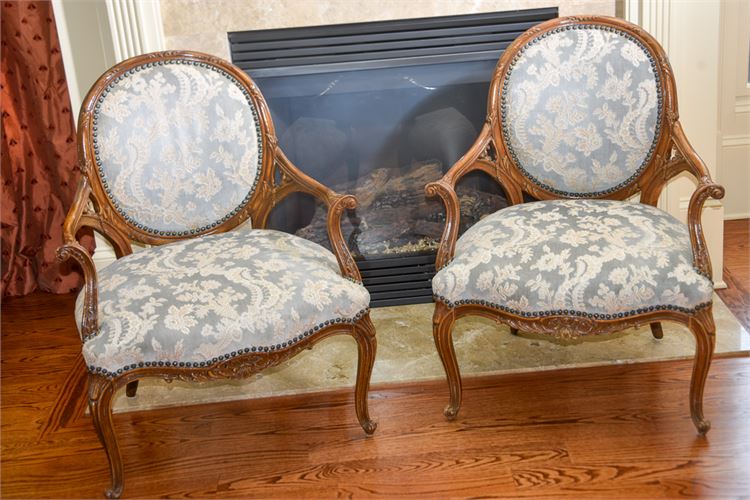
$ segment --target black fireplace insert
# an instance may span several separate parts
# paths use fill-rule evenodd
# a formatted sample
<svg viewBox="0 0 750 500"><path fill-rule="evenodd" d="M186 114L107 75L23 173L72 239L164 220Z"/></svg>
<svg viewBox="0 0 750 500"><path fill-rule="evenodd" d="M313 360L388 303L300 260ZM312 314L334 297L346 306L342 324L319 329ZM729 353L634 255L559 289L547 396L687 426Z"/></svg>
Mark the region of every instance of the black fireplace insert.
<svg viewBox="0 0 750 500"><path fill-rule="evenodd" d="M232 60L255 80L268 102L281 147L290 159L309 175L337 191L356 195L360 206L345 216L341 227L371 295L373 307L432 301L430 281L435 272L435 253L445 221L441 202L424 198L424 185L441 177L475 140L485 119L487 91L494 67L503 50L525 30L543 21L557 17L556 8L338 25L228 33ZM291 195L272 213L268 226L293 233L328 246L324 208L306 194ZM461 204L461 232L482 217L508 205L504 193L495 183L477 171L463 179L457 189Z"/></svg>

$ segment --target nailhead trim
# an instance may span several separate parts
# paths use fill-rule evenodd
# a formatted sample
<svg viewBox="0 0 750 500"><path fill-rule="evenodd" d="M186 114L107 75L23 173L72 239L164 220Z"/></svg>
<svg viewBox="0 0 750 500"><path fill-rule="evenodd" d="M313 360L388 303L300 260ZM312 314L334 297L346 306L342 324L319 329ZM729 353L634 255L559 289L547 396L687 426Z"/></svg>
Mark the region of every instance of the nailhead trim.
<svg viewBox="0 0 750 500"><path fill-rule="evenodd" d="M595 192L582 193L578 192L569 192L557 189L542 182L526 170L519 161L517 153L513 149L510 139L511 134L509 130L507 120L501 118L503 137L513 161L523 175L537 186L553 194L571 198L581 198L594 197L613 193L631 184L643 171L653 156L660 134L661 126L663 97L660 77L656 61L651 53L640 40L627 33L615 28L596 24L580 24L582 25L558 27L539 35L532 39L517 52L506 71L502 86L500 112L504 116L507 112L508 81L515 66L523 53L531 46L550 35L573 29L594 29L618 34L637 45L646 54L650 64L656 81L657 103L657 115L653 141L646 156L641 164L631 176L616 186Z"/></svg>
<svg viewBox="0 0 750 500"><path fill-rule="evenodd" d="M687 308L675 305L657 305L640 308L634 310L609 314L603 313L591 313L580 311L564 309L541 311L522 311L498 304L486 300L464 299L456 301L452 301L441 295L433 294L433 299L442 303L451 308L464 305L480 305L519 316L530 318L536 318L552 316L571 316L584 317L597 320L610 320L617 319L658 311L676 311L690 314L694 314L700 310L710 306L713 302L707 302L699 304L693 308Z"/></svg>
<svg viewBox="0 0 750 500"><path fill-rule="evenodd" d="M240 89L251 109L255 122L255 132L260 139L261 133L259 114L248 90L234 77L224 70L208 63L182 59L174 59L161 61L145 63L125 72L117 77L105 87L95 105L93 115L93 140L94 157L98 173L107 196L117 212L130 225L144 232L157 236L191 236L205 232L225 222L237 214L250 200L256 189L262 170L264 152L261 139L258 143L258 154L256 174L248 193L243 199L238 206L219 219L201 227L175 231L152 228L139 222L128 214L122 207L112 192L105 174L100 155L98 141L98 123L101 106L105 98L114 87L126 77L147 68L172 64L198 66L218 73Z"/></svg>
<svg viewBox="0 0 750 500"><path fill-rule="evenodd" d="M364 308L352 318L341 317L327 320L284 342L266 346L256 346L248 347L212 358L210 361L171 361L167 360L151 361L144 361L127 365L114 371L110 371L94 365L88 365L89 372L103 375L109 379L134 369L145 367L177 367L190 369L199 368L209 368L219 363L244 354L259 352L271 352L281 350L294 345L326 327L336 324L354 324L369 312L369 308ZM84 339L84 343L95 335L95 334Z"/></svg>

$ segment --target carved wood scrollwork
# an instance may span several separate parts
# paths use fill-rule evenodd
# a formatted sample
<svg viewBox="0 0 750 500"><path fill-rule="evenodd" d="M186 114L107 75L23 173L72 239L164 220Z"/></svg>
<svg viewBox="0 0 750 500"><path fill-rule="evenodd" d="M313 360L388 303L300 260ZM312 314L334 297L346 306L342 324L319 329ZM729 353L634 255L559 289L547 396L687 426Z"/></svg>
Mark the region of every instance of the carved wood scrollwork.
<svg viewBox="0 0 750 500"><path fill-rule="evenodd" d="M77 262L83 271L84 275L84 296L83 315L80 332L81 337L85 338L92 334L98 330L98 300L97 277L96 269L93 261L87 250L76 242L71 243L67 243L58 248L56 255L58 260L62 262L72 258Z"/></svg>
<svg viewBox="0 0 750 500"><path fill-rule="evenodd" d="M703 232L701 217L703 206L708 198L719 199L723 198L725 194L725 190L723 186L712 183L709 177L703 177L700 182L698 187L691 197L688 208L688 225L692 249L693 249L693 265L703 273L707 277L711 278L713 274L711 263Z"/></svg>
<svg viewBox="0 0 750 500"><path fill-rule="evenodd" d="M355 197L351 195L336 195L329 205L329 211L327 219L327 227L329 234L329 239L343 275L348 277L354 281L361 282L361 278L359 270L343 237L341 229L341 219L345 210L354 210L357 206L357 202Z"/></svg>
<svg viewBox="0 0 750 500"><path fill-rule="evenodd" d="M529 331L544 334L563 339L575 339L594 332L597 330L597 323L590 319L583 317L557 316L541 318L533 321L521 321L504 315L501 321L516 329Z"/></svg>
<svg viewBox="0 0 750 500"><path fill-rule="evenodd" d="M434 197L439 196L442 200L445 206L446 216L446 222L437 251L436 262L436 269L442 269L452 259L454 252L457 239L460 219L460 203L457 195L452 185L444 179L428 184L425 188L426 197Z"/></svg>
<svg viewBox="0 0 750 500"><path fill-rule="evenodd" d="M479 159L486 161L492 164L496 164L498 159L498 155L493 142L489 141L485 148L479 156Z"/></svg>

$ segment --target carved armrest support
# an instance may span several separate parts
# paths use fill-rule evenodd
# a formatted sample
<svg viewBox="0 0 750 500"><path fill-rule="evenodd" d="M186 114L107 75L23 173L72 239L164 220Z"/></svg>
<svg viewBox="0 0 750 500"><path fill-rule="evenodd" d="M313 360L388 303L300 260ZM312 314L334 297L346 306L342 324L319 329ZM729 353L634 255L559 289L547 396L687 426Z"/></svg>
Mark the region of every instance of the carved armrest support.
<svg viewBox="0 0 750 500"><path fill-rule="evenodd" d="M704 236L701 219L702 210L705 202L708 198L721 199L725 196L725 191L724 187L711 181L710 177L701 178L698 186L690 199L688 210L687 222L693 253L693 266L710 279L713 277L711 263Z"/></svg>
<svg viewBox="0 0 750 500"><path fill-rule="evenodd" d="M319 199L325 203L328 210L327 219L327 230L330 243L339 265L342 275L361 284L361 276L355 261L343 237L341 227L341 219L344 211L356 208L357 204L356 198L352 195L339 194L305 174L290 162L278 146L276 150L277 165L282 174L281 183L274 189L273 200L273 206L293 192L301 192L309 194ZM265 225L268 212L266 211L261 222L261 227Z"/></svg>
<svg viewBox="0 0 750 500"><path fill-rule="evenodd" d="M97 275L95 266L93 260L86 249L77 242L71 242L63 245L57 249L57 258L61 263L71 258L75 259L82 269L84 274L84 298L83 315L80 333L82 340L95 333L98 329L98 298Z"/></svg>
<svg viewBox="0 0 750 500"><path fill-rule="evenodd" d="M446 219L444 228L437 252L436 261L436 269L439 270L449 263L453 257L458 236L460 217L460 203L456 192L453 185L444 178L438 181L427 184L425 188L426 196L431 198L437 196L441 198L445 206Z"/></svg>
<svg viewBox="0 0 750 500"><path fill-rule="evenodd" d="M64 244L58 249L56 254L58 261L63 262L72 258L79 264L84 274L84 308L80 334L84 339L98 330L98 282L96 269L92 258L89 253L77 240L77 234L81 228L88 227L93 229L103 235L113 245L117 258L133 253L129 238L114 225L89 209L89 203L92 199L92 189L88 178L84 175L80 180L74 200L63 224L63 238Z"/></svg>
<svg viewBox="0 0 750 500"><path fill-rule="evenodd" d="M64 244L57 249L56 256L59 262L63 262L73 258L82 268L84 275L84 307L80 335L84 339L98 330L98 298L97 275L93 260L86 249L77 242L76 235L80 228L84 226L82 222L91 191L88 179L82 176L73 203L67 215L63 225L63 234Z"/></svg>
<svg viewBox="0 0 750 500"><path fill-rule="evenodd" d="M436 261L436 269L439 270L449 263L453 257L458 236L460 217L460 202L455 187L459 180L468 173L477 168L487 171L489 161L480 159L486 151L492 139L490 125L486 123L478 138L472 146L445 174L440 180L425 185L425 195L430 198L439 196L443 202L445 209L446 221L437 252ZM489 168L489 173L493 170Z"/></svg>
<svg viewBox="0 0 750 500"><path fill-rule="evenodd" d="M687 222L693 253L693 266L707 277L712 278L712 268L704 236L701 220L702 209L707 198L722 199L726 193L724 187L714 182L711 178L708 168L689 142L680 123L676 121L673 128L673 140L680 157L673 169L679 171L686 170L692 173L698 180L698 185L691 197L688 208Z"/></svg>

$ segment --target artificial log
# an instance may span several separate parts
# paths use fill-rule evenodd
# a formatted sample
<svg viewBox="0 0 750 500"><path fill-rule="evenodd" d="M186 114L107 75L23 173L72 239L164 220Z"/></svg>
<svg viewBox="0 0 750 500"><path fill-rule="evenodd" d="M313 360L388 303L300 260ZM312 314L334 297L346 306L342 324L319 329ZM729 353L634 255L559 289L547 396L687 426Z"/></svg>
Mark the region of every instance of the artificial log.
<svg viewBox="0 0 750 500"><path fill-rule="evenodd" d="M425 199L424 186L441 177L444 168L440 162L433 161L414 165L410 168L378 168L354 182L348 182L333 186L335 191L352 193L358 199L358 208L343 218L342 231L355 257L389 257L433 251L437 248L445 223L444 209L439 201ZM481 184L476 182L467 182L457 188L461 209L462 232L483 217L508 205L504 195L478 189ZM310 224L296 231L297 235L327 246L327 230L324 210L317 210Z"/></svg>

